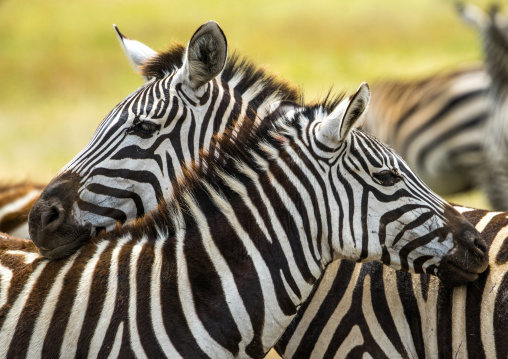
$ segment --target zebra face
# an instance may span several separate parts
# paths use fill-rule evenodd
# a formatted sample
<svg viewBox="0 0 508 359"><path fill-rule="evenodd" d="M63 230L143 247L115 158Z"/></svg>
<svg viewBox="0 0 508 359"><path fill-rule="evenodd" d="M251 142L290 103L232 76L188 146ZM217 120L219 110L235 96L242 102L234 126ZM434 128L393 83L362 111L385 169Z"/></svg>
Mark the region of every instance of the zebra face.
<svg viewBox="0 0 508 359"><path fill-rule="evenodd" d="M208 146L214 133L222 129L239 116L263 116L275 100L296 99L296 92L253 66L234 57L226 64L228 50L225 36L215 22L208 22L199 28L192 37L187 48L178 45L159 55L144 45L119 34L123 48L134 66L139 69L148 81L114 108L101 123L90 142L48 185L31 211L29 223L31 237L44 255L50 258L64 257L72 253L95 234L104 229L108 230L130 219L135 218L156 207L159 200L172 192L172 181L181 170L181 162L197 157L200 150Z"/></svg>
<svg viewBox="0 0 508 359"><path fill-rule="evenodd" d="M146 76L147 82L116 106L104 119L89 143L60 173L45 189L31 212L29 224L32 238L46 257L56 258L68 255L100 230L113 228L117 222L123 223L129 219L141 216L147 211L156 207L163 193L171 193L171 181L180 170L180 163L196 156L207 140L199 129L208 132L208 144L213 131L213 114L208 111L217 104L217 96L226 103L232 102L230 93L219 88L215 78L223 70L227 56L227 42L219 26L213 22L208 22L197 30L186 49L178 45L160 56L145 46L120 34L122 46L136 67L147 63ZM238 111L238 107L232 104L230 112Z"/></svg>
<svg viewBox="0 0 508 359"><path fill-rule="evenodd" d="M394 268L413 272L437 275L447 282L458 283L474 280L487 266L486 244L473 226L449 204L435 194L425 185L393 150L365 132L352 128L365 111L369 98L368 87L362 86L354 96L342 102L329 114L325 112L293 109L286 111L288 116L297 118L302 129L295 137L309 160L315 161L314 171L306 170L306 181L320 187L315 174L322 170L322 177L331 179L332 186L329 192L334 235L332 240L335 256L361 262L377 260ZM294 132L294 128L285 130L282 126L282 132Z"/></svg>

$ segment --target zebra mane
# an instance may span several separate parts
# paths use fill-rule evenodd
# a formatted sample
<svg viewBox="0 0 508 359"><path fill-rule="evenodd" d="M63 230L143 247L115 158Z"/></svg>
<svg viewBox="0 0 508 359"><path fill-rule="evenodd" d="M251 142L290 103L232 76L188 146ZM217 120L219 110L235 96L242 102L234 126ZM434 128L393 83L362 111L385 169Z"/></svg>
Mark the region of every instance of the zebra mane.
<svg viewBox="0 0 508 359"><path fill-rule="evenodd" d="M170 48L165 51L160 53L153 57L147 60L143 66L141 66L141 75L147 77L154 77L158 79L162 78L174 71L183 66L183 57L185 54L185 46L179 43L175 42Z"/></svg>
<svg viewBox="0 0 508 359"><path fill-rule="evenodd" d="M345 97L345 93L334 94L330 91L322 101L318 101L305 106L303 102L295 103L299 110L291 120L283 114L276 112L270 114L261 119L256 116L252 118L246 116L237 120L222 132L214 134L210 147L206 149L201 149L196 159L182 166L182 174L173 181L174 192L177 196L180 191L188 191L189 184L204 179L214 181L219 173L232 171L236 174L237 163L244 163L250 166L257 166L257 162L252 156L253 152L267 159L272 156L271 149L277 151L282 149L289 142L283 137L293 137L285 130L287 123L292 127L299 128L299 118L304 117L312 122L318 114L325 116L331 113Z"/></svg>
<svg viewBox="0 0 508 359"><path fill-rule="evenodd" d="M224 69L219 76L223 81L228 82L234 80L234 86L239 92L243 93L249 89L254 88L262 88L264 93L271 94L275 93L282 94L282 99L294 101L300 101L301 97L301 92L286 81L280 79L274 75L268 74L264 68L253 64L245 58L241 58L236 52L229 56ZM182 67L186 49L182 44L175 42L170 48L147 60L145 64L141 67L141 75L147 77L153 77L160 79L177 70Z"/></svg>

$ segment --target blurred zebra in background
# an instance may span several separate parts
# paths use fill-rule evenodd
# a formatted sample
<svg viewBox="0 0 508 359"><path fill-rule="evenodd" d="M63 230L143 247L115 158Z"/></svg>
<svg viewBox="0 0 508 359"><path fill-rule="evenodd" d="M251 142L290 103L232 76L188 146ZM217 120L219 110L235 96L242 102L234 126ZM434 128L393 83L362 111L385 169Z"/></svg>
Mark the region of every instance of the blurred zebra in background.
<svg viewBox="0 0 508 359"><path fill-rule="evenodd" d="M474 5L458 5L459 12L464 20L475 27L479 34L483 48L485 65L487 71L491 78L491 82L488 93L489 104L491 111L483 136L484 156L485 165L481 169L483 185L491 202L496 209L508 210L508 16L500 14L498 6L493 6L488 15Z"/></svg>
<svg viewBox="0 0 508 359"><path fill-rule="evenodd" d="M453 288L442 284L435 276L417 275L391 269L378 263L356 264L347 260L335 262L328 267L320 281L319 287L305 304L291 325L276 345L277 352L285 358L461 358L508 358L508 212L496 212L467 208L456 205L457 209L479 230L489 247L489 269L480 275L478 279L465 285Z"/></svg>
<svg viewBox="0 0 508 359"><path fill-rule="evenodd" d="M408 163L428 186L441 194L450 194L463 191L475 186L483 188L493 208L508 211L508 17L501 15L497 7L493 7L488 15L473 5L458 5L458 12L466 22L473 24L480 33L485 55L485 65L430 77L417 81L398 82L388 81L374 86L371 106L364 128L394 148Z"/></svg>
<svg viewBox="0 0 508 359"><path fill-rule="evenodd" d="M308 107L284 104L267 120L240 118L235 127L216 137L209 150L184 169L182 178L173 185L174 193L152 213L89 241L70 257L56 261L42 259L31 242L12 238L0 238L0 357L116 357L221 358L244 357L262 358L275 343L313 289L328 264L335 258L368 261L378 260L390 266L435 274L452 281L469 281L487 267L485 248L476 230L462 215L428 189L393 151L365 132L353 128L367 108L370 92L364 83L352 97L341 97Z"/></svg>

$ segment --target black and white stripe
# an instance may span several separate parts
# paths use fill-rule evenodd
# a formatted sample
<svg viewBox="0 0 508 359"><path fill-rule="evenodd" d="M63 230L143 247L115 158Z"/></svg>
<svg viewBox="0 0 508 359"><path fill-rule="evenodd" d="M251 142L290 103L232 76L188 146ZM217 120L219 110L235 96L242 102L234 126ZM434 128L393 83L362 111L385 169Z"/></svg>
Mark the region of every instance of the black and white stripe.
<svg viewBox="0 0 508 359"><path fill-rule="evenodd" d="M25 182L20 183L0 184L0 232L5 232L17 237L25 238L29 238L28 227L28 215L30 210L40 194L43 190L43 186L37 184Z"/></svg>
<svg viewBox="0 0 508 359"><path fill-rule="evenodd" d="M508 358L508 227L508 213L487 211L455 206L481 233L489 248L489 269L480 275L478 279L463 286L452 287L444 285L435 277L401 272L376 263L356 264L349 261L338 261L330 265L325 272L316 291L298 314L275 348L285 358L365 357L384 358Z"/></svg>
<svg viewBox="0 0 508 359"><path fill-rule="evenodd" d="M353 128L366 109L369 99L368 87L363 84L354 96L307 108L286 103L278 107L277 118L260 121L241 119L235 128L218 137L208 153L187 168L182 179L173 186L174 194L153 213L89 241L69 258L56 261L44 260L29 242L13 238L0 239L0 357L68 356L73 357L263 357L290 323L329 263L338 257L364 261L380 260L393 267L424 271L457 280L460 275L464 281L485 269L486 259L478 248L480 239L474 229L459 213L429 190L393 151L369 135ZM468 262L464 263L464 253L469 252Z"/></svg>

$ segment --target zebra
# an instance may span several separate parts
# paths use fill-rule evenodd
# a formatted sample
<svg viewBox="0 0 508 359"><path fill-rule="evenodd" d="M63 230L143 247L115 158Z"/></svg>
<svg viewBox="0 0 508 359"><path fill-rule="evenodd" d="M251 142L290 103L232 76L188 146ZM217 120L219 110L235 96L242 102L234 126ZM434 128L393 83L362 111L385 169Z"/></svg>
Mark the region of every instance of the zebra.
<svg viewBox="0 0 508 359"><path fill-rule="evenodd" d="M370 96L368 86L363 83L352 97L332 97L311 107L282 102L266 119L239 117L235 125L215 137L213 142L194 162L186 164L181 177L172 184L173 192L151 213L90 240L68 258L56 261L42 258L32 242L11 238L0 238L0 357L66 356L71 357L263 357L290 323L329 263L338 258L362 261L380 261L395 268L431 273L456 281L472 280L487 267L485 244L475 229L459 212L428 189L393 150L363 131L354 128L365 112Z"/></svg>
<svg viewBox="0 0 508 359"><path fill-rule="evenodd" d="M7 232L14 236L24 238L29 238L28 227L28 218L29 212L42 191L44 186L33 183L22 182L14 184L0 184L0 232Z"/></svg>
<svg viewBox="0 0 508 359"><path fill-rule="evenodd" d="M346 260L333 262L323 274L317 289L303 306L292 323L274 347L283 358L323 358L327 357L352 358L362 357L389 358L508 358L508 231L508 212L493 212L454 205L456 209L479 230L489 247L489 269L480 275L478 279L463 286L452 287L444 285L433 276L412 274L394 270L378 263L354 263Z"/></svg>
<svg viewBox="0 0 508 359"><path fill-rule="evenodd" d="M121 45L134 66L148 81L114 108L99 126L90 142L61 172L43 192L35 206L46 205L43 217L30 219L30 227L37 227L42 230L30 234L47 258L64 257L100 231L113 229L118 222L141 216L149 209L155 208L165 192L171 192L171 179L181 172L181 162L190 160L198 155L200 149L206 149L214 133L224 130L238 116L263 118L271 109L271 105L279 101L299 101L300 92L287 83L274 77L235 54L228 59L228 47L226 38L218 23L211 21L201 26L193 35L187 47L177 44L158 54L147 46L122 34L115 25ZM55 196L60 190L67 195L65 202ZM45 226L31 223L45 221ZM135 169L130 165L144 163ZM75 183L74 178L80 178L80 184Z"/></svg>
<svg viewBox="0 0 508 359"><path fill-rule="evenodd" d="M492 109L486 125L483 141L485 163L482 170L485 190L489 199L495 209L508 210L508 160L506 159L508 151L508 33L508 16L500 14L498 6L493 6L488 15L474 5L467 5L459 4L458 10L464 21L474 26L479 33L483 47L485 67L492 81L488 93L489 104Z"/></svg>

